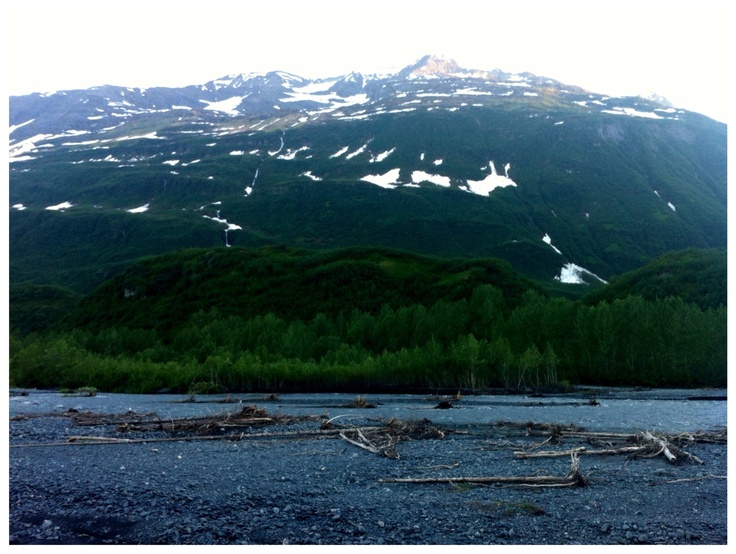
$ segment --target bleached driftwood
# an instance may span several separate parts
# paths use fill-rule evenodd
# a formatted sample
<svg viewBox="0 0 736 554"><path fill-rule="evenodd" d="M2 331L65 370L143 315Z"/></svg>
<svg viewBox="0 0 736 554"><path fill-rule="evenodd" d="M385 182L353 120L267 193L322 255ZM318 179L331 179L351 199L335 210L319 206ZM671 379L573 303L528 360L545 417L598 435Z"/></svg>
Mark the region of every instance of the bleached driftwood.
<svg viewBox="0 0 736 554"><path fill-rule="evenodd" d="M662 455L672 464L677 464L679 460L678 456L699 464L705 463L697 457L671 444L665 437L655 436L649 430L635 435L628 434L586 433L578 432L574 434L579 438L588 438L594 437L599 440L603 437L609 440L615 438L622 439L626 442L636 442L636 445L603 449L591 450L583 446L565 450L532 451L540 445L537 445L526 451L515 451L514 456L519 459L523 459L564 456L573 454L580 455L627 455L631 457L654 457Z"/></svg>
<svg viewBox="0 0 736 554"><path fill-rule="evenodd" d="M582 455L611 455L626 454L633 455L645 452L648 448L639 446L633 446L631 447L624 447L612 449L589 450L585 447L579 447L567 450L529 452L525 451L515 451L514 456L518 459L524 459L550 457L560 457L573 454Z"/></svg>
<svg viewBox="0 0 736 554"><path fill-rule="evenodd" d="M649 431L645 431L642 435L644 440L655 445L659 450L651 456L663 454L670 463L677 464L677 458L670 450L667 441L661 438L653 436Z"/></svg>
<svg viewBox="0 0 736 554"><path fill-rule="evenodd" d="M219 435L206 435L137 439L131 439L89 436L69 436L66 442L21 444L9 445L9 448L20 448L81 445L124 444L137 444L146 443L204 441L223 440L238 441L246 439L261 439L282 438L323 437L339 435L344 430L340 429L321 429L313 430L251 433L235 433ZM386 430L386 427L363 427L364 431Z"/></svg>
<svg viewBox="0 0 736 554"><path fill-rule="evenodd" d="M571 456L571 469L565 477L536 475L526 476L489 476L467 477L442 477L420 478L397 478L379 479L380 483L388 483L432 484L436 483L493 484L541 487L554 487L587 486L587 480L579 473L579 459L574 452Z"/></svg>

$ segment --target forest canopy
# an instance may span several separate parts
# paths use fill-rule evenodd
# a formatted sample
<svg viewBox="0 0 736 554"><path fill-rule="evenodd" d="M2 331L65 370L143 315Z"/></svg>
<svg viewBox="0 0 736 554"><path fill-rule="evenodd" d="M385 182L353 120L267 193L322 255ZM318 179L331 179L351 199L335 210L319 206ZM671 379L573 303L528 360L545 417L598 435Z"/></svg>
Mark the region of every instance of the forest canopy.
<svg viewBox="0 0 736 554"><path fill-rule="evenodd" d="M625 297L591 303L547 294L541 287L517 277L506 264L489 261L442 261L370 249L318 254L287 250L223 253L191 251L167 260L159 258L130 270L83 299L57 327L36 333L11 332L10 382L16 387L90 387L110 391L147 393L163 390L186 392L195 383L210 383L215 391L320 390L351 391L451 388L463 389L552 387L574 384L614 386L691 387L726 386L727 307L704 307L676 296L646 298L630 289Z"/></svg>

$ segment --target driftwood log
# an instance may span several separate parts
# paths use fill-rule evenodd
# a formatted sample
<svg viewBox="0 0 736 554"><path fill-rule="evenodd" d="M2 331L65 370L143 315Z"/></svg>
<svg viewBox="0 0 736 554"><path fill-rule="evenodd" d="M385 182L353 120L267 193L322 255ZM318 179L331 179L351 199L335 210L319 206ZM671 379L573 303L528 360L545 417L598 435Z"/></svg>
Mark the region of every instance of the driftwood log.
<svg viewBox="0 0 736 554"><path fill-rule="evenodd" d="M89 445L132 444L170 442L227 440L236 441L251 439L297 438L310 437L322 438L339 435L344 430L338 429L320 429L312 430L250 433L237 433L214 435L204 435L137 439L117 438L93 436L69 436L66 442L21 444L8 446L12 448L46 447L53 446ZM377 431L386 430L386 427L364 427L363 431Z"/></svg>
<svg viewBox="0 0 736 554"><path fill-rule="evenodd" d="M410 478L397 478L379 479L380 483L406 483L419 484L442 483L467 484L492 484L535 487L560 487L587 486L587 479L579 473L579 458L574 452L571 456L571 468L566 476L544 476L540 475L522 476L492 476L456 477Z"/></svg>
<svg viewBox="0 0 736 554"><path fill-rule="evenodd" d="M534 451L539 445L533 447L527 451L515 451L514 456L519 459L554 457L566 456L571 454L580 455L620 455L624 454L630 457L654 457L662 455L672 464L678 464L681 458L697 464L704 464L702 460L671 443L666 436L656 436L647 431L634 435L628 434L596 433L586 433L577 431L570 434L577 438L596 439L604 439L608 441L615 439L626 442L636 442L635 446L623 446L590 450L584 446L563 450Z"/></svg>
<svg viewBox="0 0 736 554"><path fill-rule="evenodd" d="M344 417L353 417L347 414L328 418L326 413L321 416L291 416L283 414L270 414L263 408L241 405L237 410L208 416L177 418L160 418L154 413L95 414L71 409L62 413L11 417L11 421L44 416L68 417L78 426L115 426L118 433L125 434L134 431L171 433L170 437L151 437L143 439L95 436L69 436L65 442L13 445L9 448L80 445L125 444L204 440L222 440L323 438L337 437L354 446L375 454L395 459L400 458L396 448L401 441L420 439L442 439L448 431L437 428L428 419L405 421L394 418L388 421L378 420L378 426L357 426L341 424ZM677 435L655 434L648 431L634 433L590 432L574 425L567 426L529 422L525 423L498 421L491 426L507 435L544 436L544 440L523 450L512 452L516 458L523 459L569 456L577 460L579 456L625 455L629 457L655 457L661 455L674 465L684 460L700 464L705 462L683 449L696 442L727 443L727 431L683 433ZM253 428L279 424L286 425L307 421L320 421L320 429L270 432L252 432ZM535 477L528 484L567 486L567 481L559 482L559 477ZM577 441L578 445L571 448L555 450L540 450L544 446L558 445L567 440ZM477 482L518 482L527 478L505 478L483 477ZM468 478L451 478L456 482L468 481ZM455 430L454 433L470 434L473 432ZM355 404L363 405L363 398L359 397ZM504 448L513 447L513 443L505 442Z"/></svg>

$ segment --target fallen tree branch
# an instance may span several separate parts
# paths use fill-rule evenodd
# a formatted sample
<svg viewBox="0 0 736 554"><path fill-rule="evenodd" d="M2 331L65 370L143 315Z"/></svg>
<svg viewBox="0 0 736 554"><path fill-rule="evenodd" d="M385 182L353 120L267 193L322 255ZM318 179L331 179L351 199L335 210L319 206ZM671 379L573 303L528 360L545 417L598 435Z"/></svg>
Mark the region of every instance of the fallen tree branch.
<svg viewBox="0 0 736 554"><path fill-rule="evenodd" d="M642 435L645 441L652 443L658 447L659 447L659 451L657 453L652 455L653 457L662 453L669 462L673 464L677 464L677 458L669 449L667 441L664 439L656 437L649 432L650 431L645 431Z"/></svg>
<svg viewBox="0 0 736 554"><path fill-rule="evenodd" d="M141 431L193 432L205 435L210 434L218 429L247 427L280 424L286 424L309 420L316 420L316 416L307 416L269 415L265 408L260 409L256 406L244 406L237 412L232 412L210 416L172 419L159 419L129 422L125 421L118 423L118 432Z"/></svg>
<svg viewBox="0 0 736 554"><path fill-rule="evenodd" d="M564 456L573 454L578 455L619 455L624 454L630 457L638 457L651 458L662 455L672 464L678 464L678 456L699 464L705 463L697 457L669 443L666 438L654 436L651 432L646 431L637 435L620 435L630 442L635 438L638 445L606 449L589 450L585 447L579 447L567 450L557 450L533 452L529 451L515 451L514 456L518 459L523 459Z"/></svg>
<svg viewBox="0 0 736 554"><path fill-rule="evenodd" d="M88 436L72 436L67 439L68 442L98 442L106 444L115 443L127 443L131 442L131 439L119 438L108 437Z"/></svg>
<svg viewBox="0 0 736 554"><path fill-rule="evenodd" d="M457 483L480 484L506 483L507 484L533 484L539 486L570 486L578 484L565 477L545 476L483 476L481 477L443 477L421 478L394 478L380 479L379 483L413 483L417 484L440 483Z"/></svg>
<svg viewBox="0 0 736 554"><path fill-rule="evenodd" d="M586 486L588 481L579 473L579 459L574 452L571 456L572 461L570 470L565 477L532 475L528 476L492 476L470 477L443 477L421 478L395 478L379 479L379 483L405 483L420 484L443 483L488 484L507 484L524 486L551 487Z"/></svg>
<svg viewBox="0 0 736 554"><path fill-rule="evenodd" d="M727 479L727 475L712 475L708 474L710 475L705 475L700 477L690 478L684 478L673 480L665 481L666 484L674 483L691 482L704 480L709 479Z"/></svg>
<svg viewBox="0 0 736 554"><path fill-rule="evenodd" d="M589 450L585 447L579 447L567 450L553 451L542 451L538 452L514 451L514 457L518 459L524 459L550 457L560 457L573 454L582 455L616 455L623 454L634 455L646 452L647 448L639 446L633 446L631 447L623 447L615 449Z"/></svg>
<svg viewBox="0 0 736 554"><path fill-rule="evenodd" d="M433 466L421 466L417 469L437 470L438 469L453 469L461 465L460 464L459 462L455 462L451 464L441 464Z"/></svg>
<svg viewBox="0 0 736 554"><path fill-rule="evenodd" d="M358 441L352 439L346 436L345 432L343 431L338 435L345 441L358 447L369 451L375 454L380 454L381 450L371 445Z"/></svg>
<svg viewBox="0 0 736 554"><path fill-rule="evenodd" d="M250 433L242 433L223 435L206 435L137 439L121 439L101 437L79 436L68 437L67 442L47 443L36 443L9 445L10 448L52 447L59 446L117 444L139 444L144 443L224 440L239 441L243 439L297 438L306 437L321 437L338 435L344 430L340 429L314 430ZM364 430L385 430L385 427L365 427Z"/></svg>
<svg viewBox="0 0 736 554"><path fill-rule="evenodd" d="M378 430L371 433L373 440L369 439L366 435L369 431L359 428L347 429L340 433L340 437L344 440L352 444L368 451L394 459L398 459L399 456L395 449L400 439L400 436L392 432L391 426L384 430ZM358 436L355 438L351 438L346 435L351 432Z"/></svg>

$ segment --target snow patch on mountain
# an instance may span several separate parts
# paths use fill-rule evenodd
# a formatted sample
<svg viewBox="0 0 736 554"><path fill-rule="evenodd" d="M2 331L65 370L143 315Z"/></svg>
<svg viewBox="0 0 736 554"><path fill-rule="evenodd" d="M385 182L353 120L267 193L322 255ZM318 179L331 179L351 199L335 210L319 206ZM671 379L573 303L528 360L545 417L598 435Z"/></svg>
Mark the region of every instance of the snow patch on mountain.
<svg viewBox="0 0 736 554"><path fill-rule="evenodd" d="M331 79L324 81L316 81L312 83L309 83L303 86L293 88L294 92L302 94L310 94L320 92L325 92L329 90L332 86L338 82L338 79Z"/></svg>
<svg viewBox="0 0 736 554"><path fill-rule="evenodd" d="M437 185L445 187L449 187L451 185L451 181L449 177L440 175L430 174L420 170L412 171L411 178L413 184L418 184L422 182L430 182Z"/></svg>
<svg viewBox="0 0 736 554"><path fill-rule="evenodd" d="M547 234L546 233L542 239L543 241L544 242L554 249L557 253L561 255L562 254L559 249L556 248L552 243L551 237Z"/></svg>
<svg viewBox="0 0 736 554"><path fill-rule="evenodd" d="M494 92L488 91L479 91L473 87L468 88L458 89L455 91L455 95L463 95L484 96L492 96Z"/></svg>
<svg viewBox="0 0 736 554"><path fill-rule="evenodd" d="M363 93L346 97L342 97L333 91L328 94L324 94L301 92L294 88L292 92L287 92L287 96L278 101L287 103L292 102L313 102L323 104L333 104L335 108L339 108L357 104L362 104L369 101L367 95Z"/></svg>
<svg viewBox="0 0 736 554"><path fill-rule="evenodd" d="M608 284L607 282L588 270L572 263L566 263L561 269L560 275L556 276L555 279L561 281L562 283L575 284L587 284L582 276L585 275L589 275L604 284Z"/></svg>
<svg viewBox="0 0 736 554"><path fill-rule="evenodd" d="M93 140L73 142L64 142L60 144L63 146L70 146L74 147L85 146L89 146L95 144L99 144L103 142L98 139L93 139Z"/></svg>
<svg viewBox="0 0 736 554"><path fill-rule="evenodd" d="M283 136L281 136L280 139L280 144L279 148L275 151L268 151L268 155L270 156L274 156L280 153L284 147L284 143Z"/></svg>
<svg viewBox="0 0 736 554"><path fill-rule="evenodd" d="M497 188L501 188L509 186L518 186L508 175L508 172L510 168L510 164L508 162L504 167L505 172L503 176L498 174L493 161L489 161L489 165L491 173L482 180L479 181L467 180L467 185L470 191L471 192L483 196L489 196L491 191Z"/></svg>
<svg viewBox="0 0 736 554"><path fill-rule="evenodd" d="M199 100L203 103L207 104L204 109L204 110L223 112L232 115L239 115L237 108L247 96L234 96L225 100L215 102L211 102L204 100Z"/></svg>
<svg viewBox="0 0 736 554"><path fill-rule="evenodd" d="M340 150L329 156L331 158L337 158L341 156L346 153L349 149L349 146L345 146L345 147L340 149Z"/></svg>
<svg viewBox="0 0 736 554"><path fill-rule="evenodd" d="M51 206L46 207L45 209L47 210L54 211L58 211L66 209L73 207L73 206L74 205L67 201L66 201L59 204Z"/></svg>
<svg viewBox="0 0 736 554"><path fill-rule="evenodd" d="M387 151L385 151L377 155L372 157L369 161L371 163L381 162L384 160L396 150L395 146L394 148L391 149Z"/></svg>
<svg viewBox="0 0 736 554"><path fill-rule="evenodd" d="M301 173L300 176L304 176L309 178L314 181L321 181L322 179L323 178L312 174L311 171L312 170Z"/></svg>
<svg viewBox="0 0 736 554"><path fill-rule="evenodd" d="M381 175L367 175L361 178L361 180L374 184L383 188L392 189L399 185L398 181L400 174L400 168L394 168Z"/></svg>
<svg viewBox="0 0 736 554"><path fill-rule="evenodd" d="M293 160L299 152L310 150L308 146L304 146L295 150L287 149L286 153L281 155L277 156L277 159L288 160Z"/></svg>
<svg viewBox="0 0 736 554"><path fill-rule="evenodd" d="M34 118L18 124L9 126L9 134L11 134L16 130L21 128L35 121L35 118Z"/></svg>
<svg viewBox="0 0 736 554"><path fill-rule="evenodd" d="M242 227L238 225L230 223L225 219L219 217L219 210L216 217L202 216L205 218L227 226L227 230L242 230Z"/></svg>
<svg viewBox="0 0 736 554"><path fill-rule="evenodd" d="M11 161L20 161L21 156L25 159L33 159L26 154L33 152L39 148L38 143L54 138L54 135L48 134L38 134L10 146L9 156Z"/></svg>
<svg viewBox="0 0 736 554"><path fill-rule="evenodd" d="M152 131L152 132L141 135L137 135L120 137L112 139L118 141L125 141L143 139L165 140L165 137L158 136L156 131Z"/></svg>
<svg viewBox="0 0 736 554"><path fill-rule="evenodd" d="M252 192L257 180L260 168L260 166L256 168L256 169L251 185L247 187L245 187L244 192L245 192L245 196L249 196Z"/></svg>
<svg viewBox="0 0 736 554"><path fill-rule="evenodd" d="M144 205L139 207L127 210L126 211L133 214L138 213L142 213L148 211L149 207L148 203Z"/></svg>
<svg viewBox="0 0 736 554"><path fill-rule="evenodd" d="M530 83L515 80L514 77L519 77L517 76L511 76L508 82L500 82L497 84L501 86L512 87L531 87Z"/></svg>
<svg viewBox="0 0 736 554"><path fill-rule="evenodd" d="M220 210L217 210L215 217L208 216L204 215L203 217L210 220L214 221L218 223L226 225L225 234L225 246L230 247L228 232L235 230L242 230L242 227L236 224L228 223L227 219L220 218Z"/></svg>
<svg viewBox="0 0 736 554"><path fill-rule="evenodd" d="M653 119L664 119L663 117L653 112L644 112L636 110L632 108L622 107L615 107L611 110L601 110L602 113L612 114L619 115L626 115L634 117L648 118Z"/></svg>
<svg viewBox="0 0 736 554"><path fill-rule="evenodd" d="M351 159L364 152L368 146L368 142L360 147L356 150L347 155L346 154L346 159Z"/></svg>

